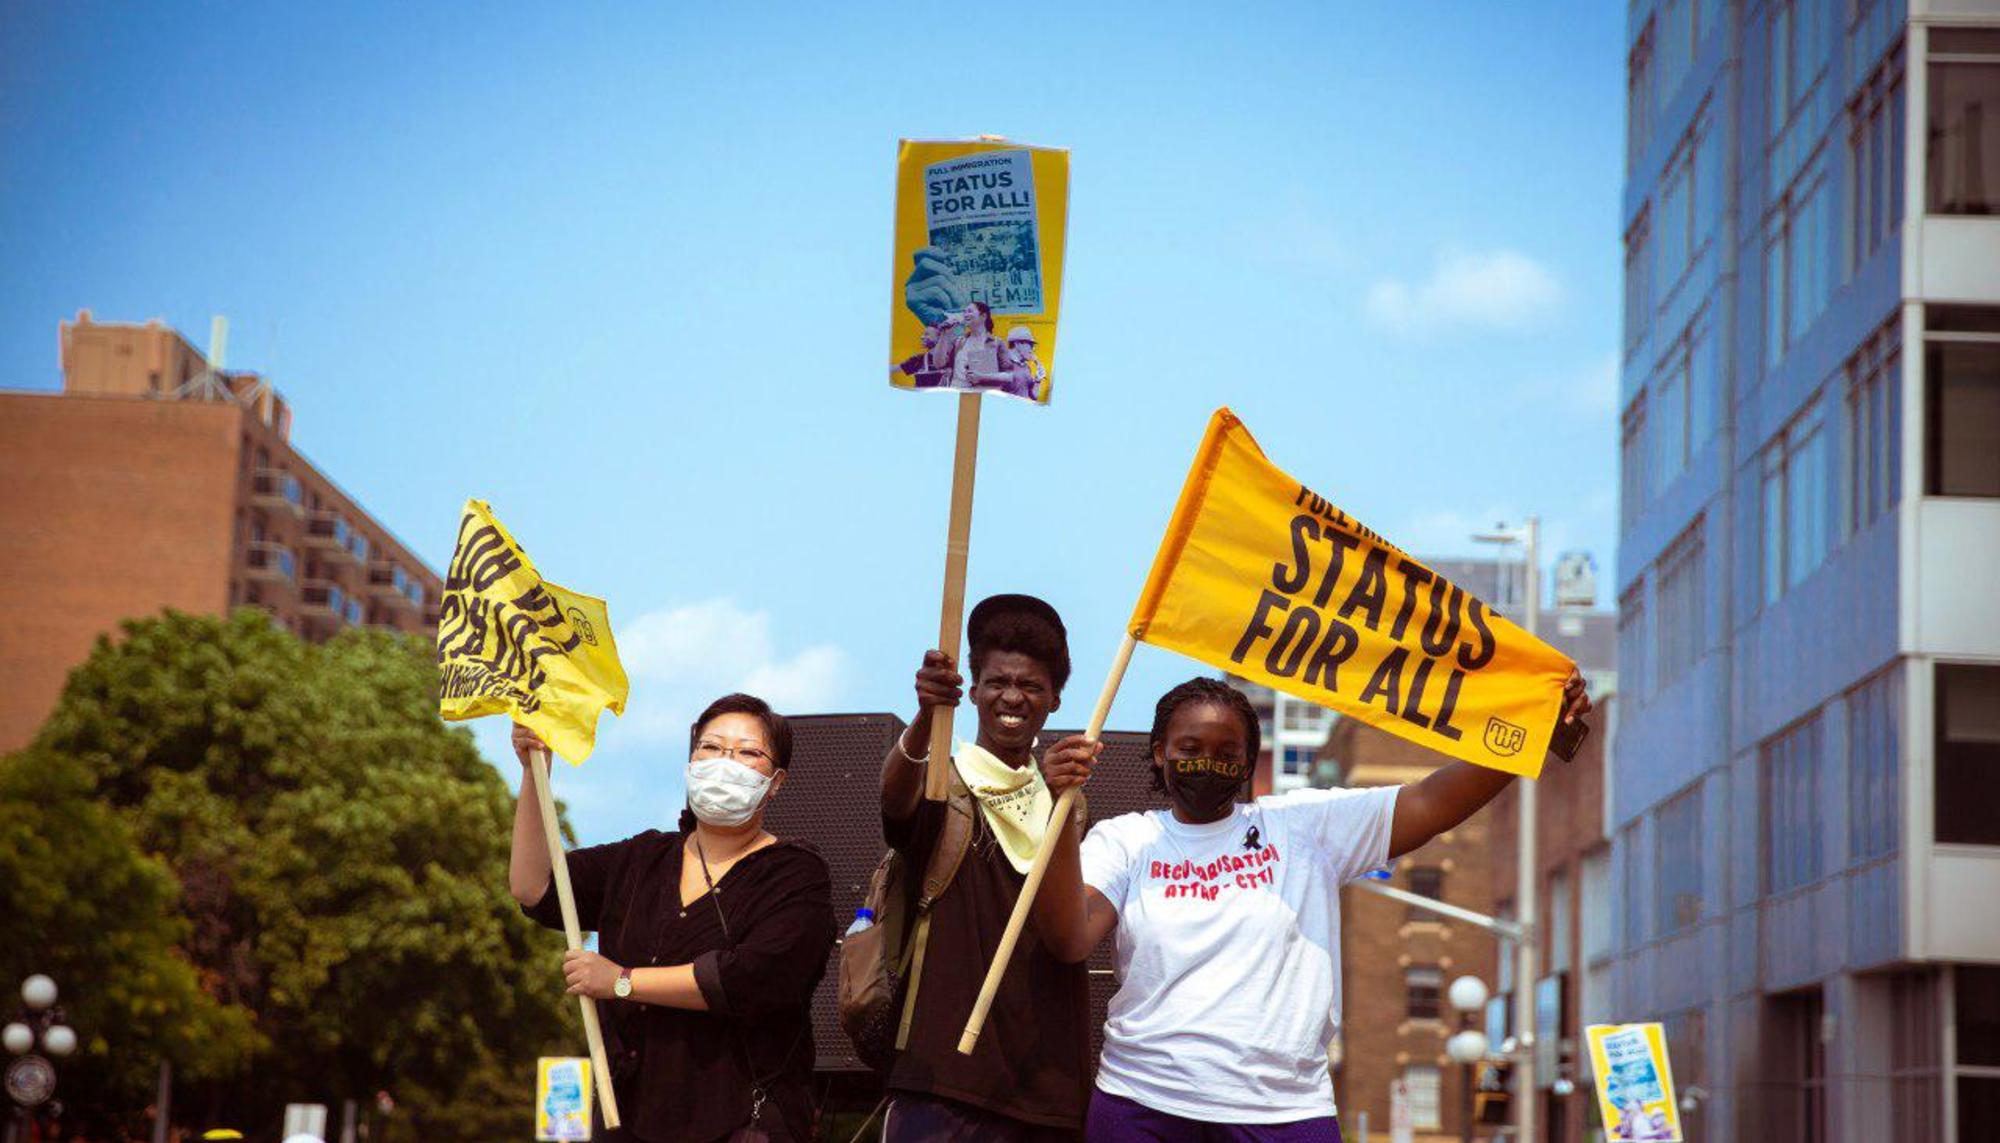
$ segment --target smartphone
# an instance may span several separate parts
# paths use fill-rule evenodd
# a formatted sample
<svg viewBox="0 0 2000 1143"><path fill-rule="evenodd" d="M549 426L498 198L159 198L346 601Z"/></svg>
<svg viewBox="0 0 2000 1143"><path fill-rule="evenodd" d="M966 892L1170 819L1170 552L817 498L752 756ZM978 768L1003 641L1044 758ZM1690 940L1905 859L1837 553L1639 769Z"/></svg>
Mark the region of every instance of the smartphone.
<svg viewBox="0 0 2000 1143"><path fill-rule="evenodd" d="M1549 750L1565 763L1572 762L1589 732L1589 724L1580 717L1566 723L1559 722L1552 733Z"/></svg>

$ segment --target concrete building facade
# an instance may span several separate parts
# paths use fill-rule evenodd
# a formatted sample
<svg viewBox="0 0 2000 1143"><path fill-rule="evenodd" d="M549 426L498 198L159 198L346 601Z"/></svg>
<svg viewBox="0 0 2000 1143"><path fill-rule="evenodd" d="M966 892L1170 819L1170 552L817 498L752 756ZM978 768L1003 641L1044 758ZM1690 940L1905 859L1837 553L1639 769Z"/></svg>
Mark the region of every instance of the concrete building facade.
<svg viewBox="0 0 2000 1143"><path fill-rule="evenodd" d="M1619 595L1621 696L1609 802L1618 916L1613 1003L1620 1020L1661 1019L1682 1030L1675 1075L1695 1106L1689 1122L1701 1140L1987 1140L2000 1138L2000 726L2000 612L1987 585L2000 554L2000 3L1984 0L1638 0L1630 5Z"/></svg>
<svg viewBox="0 0 2000 1143"><path fill-rule="evenodd" d="M170 608L218 615L243 604L268 610L275 622L308 639L322 639L347 626L371 625L418 633L433 630L442 585L437 575L290 444L290 409L255 373L219 373L178 333L161 325L98 324L87 312L61 326L62 392L0 391L0 591L0 750L15 749L31 739L59 695L67 674L117 622Z"/></svg>

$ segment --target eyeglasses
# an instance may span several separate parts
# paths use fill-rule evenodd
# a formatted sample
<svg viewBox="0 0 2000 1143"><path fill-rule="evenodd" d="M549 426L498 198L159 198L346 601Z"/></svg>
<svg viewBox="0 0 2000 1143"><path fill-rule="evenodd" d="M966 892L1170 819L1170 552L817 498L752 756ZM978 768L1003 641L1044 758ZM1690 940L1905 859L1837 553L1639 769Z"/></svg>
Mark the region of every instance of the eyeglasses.
<svg viewBox="0 0 2000 1143"><path fill-rule="evenodd" d="M710 760L723 757L727 757L754 766L774 764L773 756L765 749L754 744L730 745L715 739L703 739L696 744L692 755L695 760Z"/></svg>

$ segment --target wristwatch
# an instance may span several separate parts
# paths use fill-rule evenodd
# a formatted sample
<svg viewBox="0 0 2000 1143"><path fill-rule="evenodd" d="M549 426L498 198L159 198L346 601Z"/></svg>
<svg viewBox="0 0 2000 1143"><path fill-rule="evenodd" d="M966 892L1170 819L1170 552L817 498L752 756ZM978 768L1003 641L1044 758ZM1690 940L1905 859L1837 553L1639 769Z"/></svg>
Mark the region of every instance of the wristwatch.
<svg viewBox="0 0 2000 1143"><path fill-rule="evenodd" d="M633 984L631 976L631 968L625 967L620 969L619 975L613 986L614 995L620 999L629 999L633 990Z"/></svg>

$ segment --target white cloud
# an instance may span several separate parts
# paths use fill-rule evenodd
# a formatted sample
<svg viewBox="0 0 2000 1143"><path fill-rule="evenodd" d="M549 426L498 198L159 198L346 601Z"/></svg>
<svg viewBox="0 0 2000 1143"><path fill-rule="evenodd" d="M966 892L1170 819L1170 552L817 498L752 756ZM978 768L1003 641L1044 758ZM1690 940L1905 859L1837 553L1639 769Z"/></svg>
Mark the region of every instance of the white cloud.
<svg viewBox="0 0 2000 1143"><path fill-rule="evenodd" d="M1606 353L1603 357L1586 368L1569 375L1553 374L1530 378L1517 388L1517 398L1527 404L1567 413L1589 420L1607 420L1618 411L1620 390L1619 360L1617 353Z"/></svg>
<svg viewBox="0 0 2000 1143"><path fill-rule="evenodd" d="M600 719L596 752L582 767L558 766L553 784L584 844L621 838L648 827L671 828L684 803L683 764L689 724L710 701L734 690L755 694L786 714L823 712L838 705L849 669L845 652L831 644L813 644L794 650L781 648L770 613L745 609L729 598L717 598L645 613L616 627L618 649L632 686L626 715ZM489 717L472 724L480 751L515 784L519 771L509 744L509 720Z"/></svg>
<svg viewBox="0 0 2000 1143"><path fill-rule="evenodd" d="M1559 304L1562 292L1553 274L1536 260L1513 250L1479 252L1447 250L1439 255L1428 278L1413 284L1396 279L1381 279L1369 287L1365 301L1367 315L1380 326L1404 334L1459 327L1512 330L1530 327L1550 316Z"/></svg>
<svg viewBox="0 0 2000 1143"><path fill-rule="evenodd" d="M730 599L718 598L642 614L617 632L620 656L632 681L631 723L640 738L678 740L703 705L722 694L739 690L757 695L785 713L826 710L838 697L847 669L846 655L834 644L813 644L787 654L780 651L769 612L745 610Z"/></svg>

